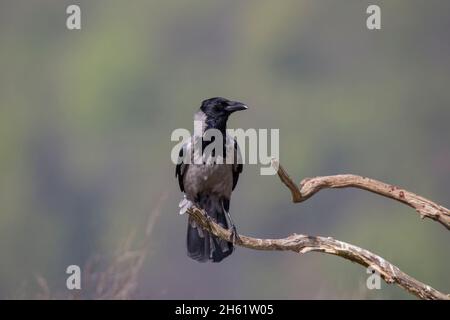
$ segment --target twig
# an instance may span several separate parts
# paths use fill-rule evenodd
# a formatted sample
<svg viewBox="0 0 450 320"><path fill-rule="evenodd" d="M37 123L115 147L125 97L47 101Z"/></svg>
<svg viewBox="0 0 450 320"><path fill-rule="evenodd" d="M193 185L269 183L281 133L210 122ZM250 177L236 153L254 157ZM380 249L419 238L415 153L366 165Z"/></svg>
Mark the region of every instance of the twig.
<svg viewBox="0 0 450 320"><path fill-rule="evenodd" d="M282 182L290 189L292 196L292 201L295 203L303 202L321 190L328 188L347 188L352 187L366 190L380 195L389 198L399 201L411 207L417 211L422 219L426 217L439 222L450 231L450 210L431 201L425 198L394 185L387 184L377 180L351 174L347 174L328 176L323 176L311 178L306 178L302 180L299 187L295 184L281 165L276 160L272 160L272 164L277 170L278 175Z"/></svg>

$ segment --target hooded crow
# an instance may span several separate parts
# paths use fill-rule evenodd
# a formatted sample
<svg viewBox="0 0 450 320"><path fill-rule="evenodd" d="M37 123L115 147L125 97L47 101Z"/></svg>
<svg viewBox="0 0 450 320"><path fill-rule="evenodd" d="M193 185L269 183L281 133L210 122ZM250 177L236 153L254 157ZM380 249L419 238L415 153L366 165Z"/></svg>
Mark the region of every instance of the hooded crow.
<svg viewBox="0 0 450 320"><path fill-rule="evenodd" d="M181 213L185 212L189 206L194 205L204 210L209 217L227 230L230 225L233 236L233 243L237 239L236 228L229 213L231 194L235 187L243 167L242 163L238 160L240 156L237 141L226 134L226 127L229 116L234 112L248 109L245 104L219 97L207 99L203 101L199 110L195 113L194 120L201 122L203 128L194 134L189 143L185 144L180 152L180 160L186 155L197 141L201 141L202 154L213 140L207 141L204 136L206 131L210 129L216 129L223 138L222 161L206 161L185 163L181 162L176 167L176 173L181 191L185 193L185 197L180 203ZM187 231L187 253L189 257L200 262L212 261L219 262L232 253L234 244L218 238L199 227L193 218L189 217ZM233 155L232 161L225 161L229 155Z"/></svg>

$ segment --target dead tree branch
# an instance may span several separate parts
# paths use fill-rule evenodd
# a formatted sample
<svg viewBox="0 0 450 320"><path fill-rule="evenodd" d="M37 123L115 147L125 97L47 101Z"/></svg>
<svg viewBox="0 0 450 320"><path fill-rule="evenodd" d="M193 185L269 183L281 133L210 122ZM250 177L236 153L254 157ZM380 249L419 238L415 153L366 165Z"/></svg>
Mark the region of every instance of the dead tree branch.
<svg viewBox="0 0 450 320"><path fill-rule="evenodd" d="M298 234L294 234L290 236L282 239L259 239L240 235L235 244L249 249L269 251L292 251L298 253L305 253L313 251L325 253L338 256L359 264L365 267L370 267L377 272L389 284L395 283L407 291L422 299L446 299L450 300L450 296L440 292L402 272L399 268L382 258L366 250L350 244L329 237L311 236ZM204 211L195 207L191 207L187 211L196 221L202 228L222 239L232 241L231 232L217 224L208 217Z"/></svg>
<svg viewBox="0 0 450 320"><path fill-rule="evenodd" d="M389 284L395 283L408 292L422 299L429 299L450 300L450 295L445 294L411 277L383 258L362 248L328 237L294 234L288 237L280 239L260 239L239 235L235 244L249 249L271 251L292 251L297 253L318 252L334 255L373 269ZM353 175L342 175L304 179L298 188L283 168L278 163L274 162L281 180L290 190L292 194L293 202L302 202L324 188L334 188L355 187L363 189L400 201L416 209L423 217L427 217L437 221L450 229L450 217L449 210L411 192L375 180ZM232 238L231 232L215 223L204 211L194 206L187 210L188 214L193 217L201 227L218 237L231 242Z"/></svg>
<svg viewBox="0 0 450 320"><path fill-rule="evenodd" d="M292 201L295 203L303 202L321 190L329 188L349 188L351 187L366 190L403 203L411 207L417 211L422 219L429 218L438 222L450 230L450 210L431 201L425 198L394 185L387 184L377 180L351 174L347 174L328 176L323 176L311 178L306 178L301 181L299 187L295 184L281 165L275 160L273 160L273 167L278 168L277 172L280 179L290 190L292 195Z"/></svg>

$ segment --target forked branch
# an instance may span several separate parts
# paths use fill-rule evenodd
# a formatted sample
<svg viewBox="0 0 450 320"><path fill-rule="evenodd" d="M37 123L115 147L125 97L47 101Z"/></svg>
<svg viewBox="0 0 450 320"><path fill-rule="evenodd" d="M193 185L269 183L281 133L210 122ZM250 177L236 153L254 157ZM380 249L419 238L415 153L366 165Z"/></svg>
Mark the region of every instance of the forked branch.
<svg viewBox="0 0 450 320"><path fill-rule="evenodd" d="M338 256L345 259L373 269L389 284L394 283L410 293L422 299L433 299L450 300L450 295L445 294L415 279L403 272L397 267L381 257L362 248L328 237L294 234L288 237L280 239L259 239L240 235L234 244L250 249L272 251L292 251L297 253L320 252ZM302 202L324 188L334 188L355 187L367 190L402 202L416 209L422 216L438 221L450 229L450 219L449 210L413 193L375 180L353 175L342 175L312 178L303 180L299 188L280 165L275 162L275 166L278 170L278 174L282 182L290 189L294 202ZM192 206L187 211L196 221L203 228L221 239L232 241L231 232L215 223L203 210Z"/></svg>

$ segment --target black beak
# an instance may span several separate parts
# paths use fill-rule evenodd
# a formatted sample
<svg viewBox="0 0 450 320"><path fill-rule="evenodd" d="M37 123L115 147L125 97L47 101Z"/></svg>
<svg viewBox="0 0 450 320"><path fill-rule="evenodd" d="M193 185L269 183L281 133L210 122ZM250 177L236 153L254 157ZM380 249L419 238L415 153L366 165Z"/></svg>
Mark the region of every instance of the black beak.
<svg viewBox="0 0 450 320"><path fill-rule="evenodd" d="M239 111L248 109L248 107L244 104L240 102L234 101L230 101L226 107L225 108L226 111L230 113L232 113L236 111Z"/></svg>

